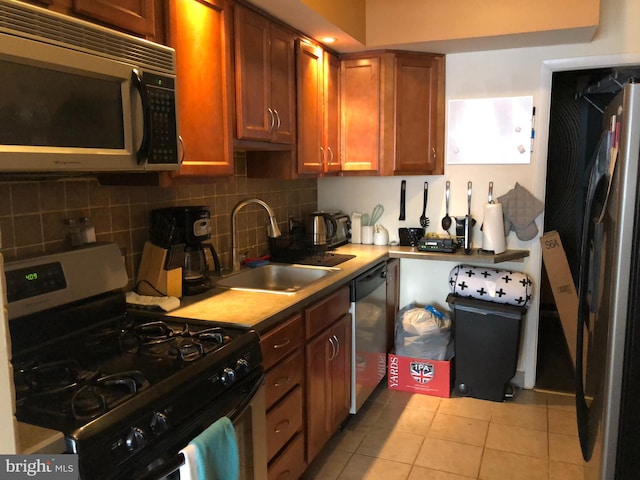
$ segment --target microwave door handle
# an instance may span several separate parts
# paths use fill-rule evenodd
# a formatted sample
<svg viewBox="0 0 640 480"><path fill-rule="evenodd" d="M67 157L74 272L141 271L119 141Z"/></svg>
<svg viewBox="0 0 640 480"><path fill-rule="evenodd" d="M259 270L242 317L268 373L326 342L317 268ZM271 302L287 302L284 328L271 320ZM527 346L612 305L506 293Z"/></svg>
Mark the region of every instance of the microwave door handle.
<svg viewBox="0 0 640 480"><path fill-rule="evenodd" d="M132 71L132 80L134 85L140 94L143 113L143 134L141 143L136 155L138 164L144 163L147 159L151 150L152 138L152 122L151 101L149 96L148 89L141 76L139 71L135 67Z"/></svg>

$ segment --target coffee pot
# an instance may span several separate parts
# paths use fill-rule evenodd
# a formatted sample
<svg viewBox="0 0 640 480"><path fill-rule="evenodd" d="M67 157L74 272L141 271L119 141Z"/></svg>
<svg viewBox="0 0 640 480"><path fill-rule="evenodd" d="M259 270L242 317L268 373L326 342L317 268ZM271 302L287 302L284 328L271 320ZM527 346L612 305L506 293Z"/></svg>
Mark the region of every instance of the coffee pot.
<svg viewBox="0 0 640 480"><path fill-rule="evenodd" d="M150 222L150 239L152 243L167 250L165 269L182 268L182 295L192 295L203 292L211 288L209 275L212 271L220 275L220 263L213 245L207 242L211 235L211 228L210 211L204 206L189 206L187 207L174 207L152 210Z"/></svg>

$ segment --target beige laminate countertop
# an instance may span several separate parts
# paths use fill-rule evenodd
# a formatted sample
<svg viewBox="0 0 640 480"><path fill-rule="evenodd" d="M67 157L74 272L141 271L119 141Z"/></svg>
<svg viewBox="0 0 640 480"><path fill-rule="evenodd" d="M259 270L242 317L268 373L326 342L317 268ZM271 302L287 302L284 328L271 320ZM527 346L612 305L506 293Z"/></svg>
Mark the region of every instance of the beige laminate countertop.
<svg viewBox="0 0 640 480"><path fill-rule="evenodd" d="M227 324L253 328L260 332L265 331L319 299L345 284L379 262L389 259L389 246L360 245L350 244L337 249L336 253L356 255L355 257L336 266L341 270L291 295L274 293L252 292L215 288L205 293L189 297L183 297L179 308L165 315L212 321Z"/></svg>
<svg viewBox="0 0 640 480"><path fill-rule="evenodd" d="M60 432L20 422L17 422L17 442L18 453L23 455L36 454L62 454L65 450L65 443L63 434Z"/></svg>

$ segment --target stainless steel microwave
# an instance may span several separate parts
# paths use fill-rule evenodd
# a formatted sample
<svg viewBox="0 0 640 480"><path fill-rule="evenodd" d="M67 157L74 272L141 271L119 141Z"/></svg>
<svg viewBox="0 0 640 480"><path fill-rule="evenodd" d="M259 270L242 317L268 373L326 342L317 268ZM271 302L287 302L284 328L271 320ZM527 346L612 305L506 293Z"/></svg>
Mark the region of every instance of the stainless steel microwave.
<svg viewBox="0 0 640 480"><path fill-rule="evenodd" d="M177 170L180 165L178 142L176 104L175 51L171 48L15 0L0 0L0 172L28 173L33 172L119 172Z"/></svg>

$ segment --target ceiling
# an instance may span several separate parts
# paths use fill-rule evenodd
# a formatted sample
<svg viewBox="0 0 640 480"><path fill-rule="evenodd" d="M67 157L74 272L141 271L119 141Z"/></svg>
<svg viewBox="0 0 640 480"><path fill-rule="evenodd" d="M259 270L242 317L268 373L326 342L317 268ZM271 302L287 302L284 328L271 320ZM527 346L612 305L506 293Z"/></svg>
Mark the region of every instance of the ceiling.
<svg viewBox="0 0 640 480"><path fill-rule="evenodd" d="M299 0L248 0L252 4L289 25L317 40L327 37L331 37L336 39L336 43L332 44L331 48L341 53L366 50L365 41L360 41Z"/></svg>
<svg viewBox="0 0 640 480"><path fill-rule="evenodd" d="M336 38L337 42L328 46L333 50L342 53L375 49L397 49L449 54L455 53L575 43L587 43L591 41L597 28L599 19L599 0L548 0L524 4L516 3L507 8L502 0L487 1L482 10L472 10L467 4L451 7L424 4L415 0L399 0L393 2L379 0L246 0L257 7L318 41L327 36ZM549 16L546 9L550 2L557 6L556 15ZM575 2L579 2L582 8L576 11ZM451 23L452 12L457 20ZM440 30L434 37L434 29Z"/></svg>

